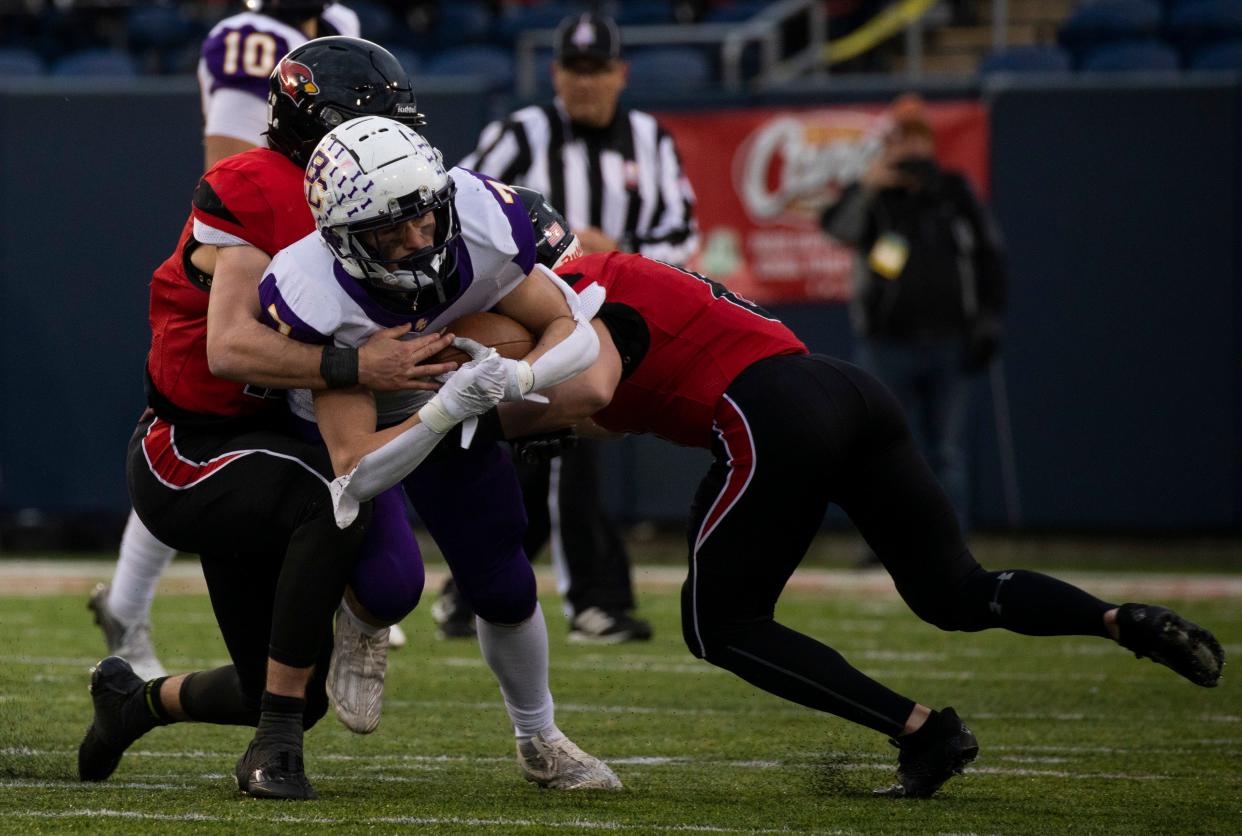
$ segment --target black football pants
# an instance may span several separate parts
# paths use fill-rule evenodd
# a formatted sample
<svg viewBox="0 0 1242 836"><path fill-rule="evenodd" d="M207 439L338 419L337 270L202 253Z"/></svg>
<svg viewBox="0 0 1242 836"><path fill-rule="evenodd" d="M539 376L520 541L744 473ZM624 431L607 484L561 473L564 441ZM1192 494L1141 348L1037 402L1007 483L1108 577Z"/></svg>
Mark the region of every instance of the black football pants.
<svg viewBox="0 0 1242 836"><path fill-rule="evenodd" d="M159 540L181 551L199 554L214 611L233 665L192 675L181 689L183 705L191 718L203 722L256 724L269 658L296 668L316 666L307 693L306 721L311 725L328 708L323 684L332 647L332 617L356 562L370 512L369 503L346 530L336 528L328 486L332 472L326 449L266 428L239 433L171 425L158 418L140 423L130 443L127 468L131 497L140 519Z"/></svg>
<svg viewBox="0 0 1242 836"><path fill-rule="evenodd" d="M996 626L1032 635L1106 635L1102 614L1112 606L1052 577L1025 571L987 572L976 562L963 541L953 508L914 444L897 401L883 385L852 364L819 355L771 357L747 368L729 387L716 413L715 460L699 488L690 513L689 574L682 591L683 634L693 653L774 694L893 735L900 733L915 703L852 668L836 650L774 621L775 602L821 526L829 502L844 509L891 575L901 596L919 617L943 629L973 631Z"/></svg>

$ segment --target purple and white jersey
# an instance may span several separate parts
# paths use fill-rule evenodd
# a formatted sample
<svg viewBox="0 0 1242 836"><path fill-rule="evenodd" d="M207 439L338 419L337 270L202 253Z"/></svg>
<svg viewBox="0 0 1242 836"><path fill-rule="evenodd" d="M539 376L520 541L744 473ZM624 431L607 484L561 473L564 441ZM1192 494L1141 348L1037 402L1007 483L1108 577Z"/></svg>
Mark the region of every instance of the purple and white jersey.
<svg viewBox="0 0 1242 836"><path fill-rule="evenodd" d="M267 127L267 104L268 80L279 59L308 40L300 29L260 13L244 12L224 19L211 29L203 44L197 72L205 124L204 135L228 136L259 146L265 146L263 134ZM340 35L359 37L361 28L356 13L341 4L333 3L326 7L320 19Z"/></svg>
<svg viewBox="0 0 1242 836"><path fill-rule="evenodd" d="M454 242L459 286L456 294L441 304L407 315L376 302L359 280L346 273L316 230L275 255L259 288L263 322L289 337L312 344L358 347L377 330L408 323L412 326L408 338L435 332L464 315L491 309L534 269L537 243L525 206L507 186L457 166L448 172L456 185L455 210L461 224L461 234ZM382 426L405 419L430 398L431 392L376 392L378 419ZM303 419L315 420L310 390L292 390L288 395L292 411Z"/></svg>

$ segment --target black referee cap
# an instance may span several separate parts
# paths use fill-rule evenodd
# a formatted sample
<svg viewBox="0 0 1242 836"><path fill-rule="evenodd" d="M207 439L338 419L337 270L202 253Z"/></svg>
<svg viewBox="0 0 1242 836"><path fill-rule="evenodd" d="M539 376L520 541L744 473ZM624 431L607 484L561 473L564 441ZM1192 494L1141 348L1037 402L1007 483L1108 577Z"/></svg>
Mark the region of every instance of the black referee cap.
<svg viewBox="0 0 1242 836"><path fill-rule="evenodd" d="M565 18L559 25L556 36L556 60L563 66L587 61L603 65L621 56L621 45L620 34L615 22L610 18L590 13L585 13Z"/></svg>

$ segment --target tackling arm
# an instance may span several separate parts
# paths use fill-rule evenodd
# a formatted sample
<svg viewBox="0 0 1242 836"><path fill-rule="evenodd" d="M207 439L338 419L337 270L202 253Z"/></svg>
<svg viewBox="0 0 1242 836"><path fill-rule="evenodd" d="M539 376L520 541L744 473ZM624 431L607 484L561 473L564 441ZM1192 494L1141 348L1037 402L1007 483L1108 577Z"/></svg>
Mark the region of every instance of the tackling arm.
<svg viewBox="0 0 1242 836"><path fill-rule="evenodd" d="M265 252L251 245L220 247L216 254L208 311L207 358L212 375L276 389L300 388L318 390L330 385L324 374L326 349L292 340L268 328L260 320L258 287L271 260ZM434 335L404 342L401 338L410 328L405 325L378 332L360 349L335 349L338 355L356 351L356 371L346 383L359 383L376 390L418 389L434 390L440 387L430 378L455 370L455 364L418 365L448 344Z"/></svg>
<svg viewBox="0 0 1242 836"><path fill-rule="evenodd" d="M530 353L520 361L509 361L518 391L507 390L505 400L520 400L523 395L558 384L584 371L595 361L599 351L599 340L589 321L603 300L603 289L593 285L580 297L554 273L541 265L537 265L526 278L495 306L497 311L516 320L533 333L539 334L539 339Z"/></svg>
<svg viewBox="0 0 1242 836"><path fill-rule="evenodd" d="M359 505L394 485L419 465L453 426L494 406L504 393L506 373L502 359L492 349L486 349L452 376L444 388L415 414L393 427L376 431L376 409L373 395L365 389L315 391L315 412L321 434L328 448L337 478L330 484L337 527L346 528L358 514Z"/></svg>
<svg viewBox="0 0 1242 836"><path fill-rule="evenodd" d="M621 378L622 365L620 356L607 329L601 321L595 319L591 324L599 346L597 359L583 372L543 392L550 402L546 405L527 403L504 403L498 409L504 437L513 438L547 432L572 426L583 435L597 436L608 431L599 430L588 418L608 405Z"/></svg>

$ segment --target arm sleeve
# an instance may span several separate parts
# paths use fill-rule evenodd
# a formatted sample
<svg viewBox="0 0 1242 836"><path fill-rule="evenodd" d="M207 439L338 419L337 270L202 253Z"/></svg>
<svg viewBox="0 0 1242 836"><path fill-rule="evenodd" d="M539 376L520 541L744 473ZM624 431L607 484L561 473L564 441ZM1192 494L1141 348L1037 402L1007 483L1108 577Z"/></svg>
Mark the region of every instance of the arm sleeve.
<svg viewBox="0 0 1242 836"><path fill-rule="evenodd" d="M590 321L604 301L605 293L601 286L593 283L578 294L556 274L542 265L537 265L535 269L547 276L564 295L576 322L574 331L531 364L530 368L534 378L532 392L553 386L580 373L589 367L598 358L599 348L598 338Z"/></svg>
<svg viewBox="0 0 1242 836"><path fill-rule="evenodd" d="M659 167L657 174L662 210L649 234L636 239L632 242L636 251L650 258L677 265L686 264L698 250L699 242L698 230L694 212L695 196L692 187L682 169L679 156L671 135L660 128L657 140Z"/></svg>
<svg viewBox="0 0 1242 836"><path fill-rule="evenodd" d="M420 421L387 443L363 457L351 472L333 480L330 486L336 524L341 529L348 527L355 519L361 504L396 484L419 465L443 438L443 434L435 433Z"/></svg>
<svg viewBox="0 0 1242 836"><path fill-rule="evenodd" d="M844 244L856 248L861 248L869 233L871 208L874 201L875 193L862 187L860 183L853 183L844 190L837 201L826 209L821 219L821 226L827 234Z"/></svg>

